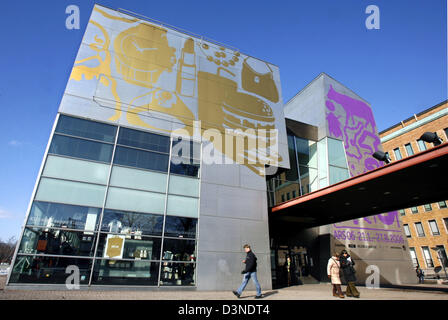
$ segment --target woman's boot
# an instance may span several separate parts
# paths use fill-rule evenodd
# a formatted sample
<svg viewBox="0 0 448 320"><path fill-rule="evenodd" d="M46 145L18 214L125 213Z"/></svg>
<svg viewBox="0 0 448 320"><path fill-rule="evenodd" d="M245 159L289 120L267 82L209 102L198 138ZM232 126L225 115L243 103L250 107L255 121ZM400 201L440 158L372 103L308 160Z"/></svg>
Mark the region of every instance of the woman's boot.
<svg viewBox="0 0 448 320"><path fill-rule="evenodd" d="M337 286L337 290L339 298L345 298L344 294L342 292L341 285L337 284L339 285L335 285Z"/></svg>
<svg viewBox="0 0 448 320"><path fill-rule="evenodd" d="M350 288L351 294L352 292L353 297L358 298L360 297L360 294L356 287L354 282L349 282L348 284Z"/></svg>
<svg viewBox="0 0 448 320"><path fill-rule="evenodd" d="M350 283L347 283L346 292L346 296L348 297L352 297L353 295L353 293L351 289Z"/></svg>

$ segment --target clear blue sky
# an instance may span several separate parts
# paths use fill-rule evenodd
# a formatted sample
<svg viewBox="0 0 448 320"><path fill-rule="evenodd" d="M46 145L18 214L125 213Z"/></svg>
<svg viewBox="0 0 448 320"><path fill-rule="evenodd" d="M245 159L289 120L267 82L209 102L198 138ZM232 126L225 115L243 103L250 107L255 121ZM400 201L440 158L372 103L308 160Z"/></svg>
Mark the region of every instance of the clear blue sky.
<svg viewBox="0 0 448 320"><path fill-rule="evenodd" d="M283 96L285 103L321 72L327 73L350 88L371 103L379 131L447 99L447 9L445 0L298 0L256 1L248 0L204 1L166 0L160 1L138 0L101 0L100 4L115 8L122 8L136 12L238 48L242 52L272 62L280 67ZM0 52L0 105L2 112L0 132L0 238L18 237L50 133L65 86L93 6L93 1L81 0L11 1L3 1L0 16L0 37L2 44ZM79 5L81 13L81 30L67 30L65 26L65 8L71 4ZM365 8L373 3L380 8L380 30L367 30Z"/></svg>

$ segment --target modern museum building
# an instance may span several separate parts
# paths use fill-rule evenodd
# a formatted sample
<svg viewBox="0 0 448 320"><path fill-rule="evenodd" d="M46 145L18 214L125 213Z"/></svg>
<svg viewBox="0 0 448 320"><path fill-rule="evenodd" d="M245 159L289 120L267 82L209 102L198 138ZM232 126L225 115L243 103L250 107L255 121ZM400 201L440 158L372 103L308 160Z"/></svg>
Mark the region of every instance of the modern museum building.
<svg viewBox="0 0 448 320"><path fill-rule="evenodd" d="M258 259L258 278L263 289L326 280L326 264L333 251L347 249L357 262L358 281L364 284L372 265L380 271L382 284L416 283L416 279L399 215L396 211L334 223L325 221L316 209L316 217L284 216L271 209L277 205L383 166L372 154L382 148L372 110L368 102L325 73L319 75L287 103L283 104L278 67L215 42L132 14L95 5L59 107L33 192L7 284L8 288L65 288L73 266L79 271L79 282L82 289L110 287L173 287L202 290L235 290L241 282L245 244L250 244ZM287 256L293 260L293 270L285 268ZM288 281L287 272L294 272L293 282Z"/></svg>

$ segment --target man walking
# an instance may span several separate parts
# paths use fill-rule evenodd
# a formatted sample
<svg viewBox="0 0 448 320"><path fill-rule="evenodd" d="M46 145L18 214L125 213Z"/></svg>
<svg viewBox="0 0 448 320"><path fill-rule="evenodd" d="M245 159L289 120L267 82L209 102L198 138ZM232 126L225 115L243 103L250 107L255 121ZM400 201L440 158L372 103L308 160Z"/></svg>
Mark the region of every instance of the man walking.
<svg viewBox="0 0 448 320"><path fill-rule="evenodd" d="M251 250L251 246L247 244L243 246L246 253L247 253L246 258L243 262L245 265L245 270L241 272L244 274L243 280L241 286L237 290L232 292L240 299L242 292L245 288L250 278L252 278L256 288L257 294L255 298L257 299L262 298L261 288L257 278L256 272L257 264L257 259L255 255Z"/></svg>

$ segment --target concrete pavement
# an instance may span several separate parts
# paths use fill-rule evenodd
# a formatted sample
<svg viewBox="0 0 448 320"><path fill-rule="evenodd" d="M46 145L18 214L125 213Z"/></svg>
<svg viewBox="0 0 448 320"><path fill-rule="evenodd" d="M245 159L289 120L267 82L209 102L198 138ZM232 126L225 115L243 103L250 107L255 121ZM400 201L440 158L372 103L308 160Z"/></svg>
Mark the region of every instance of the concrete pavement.
<svg viewBox="0 0 448 320"><path fill-rule="evenodd" d="M255 296L255 291L247 291L243 292L242 298L238 299L233 295L231 291L213 291L157 290L152 289L148 290L131 290L109 291L91 290L87 291L83 290L62 291L22 290L12 290L3 287L7 278L1 275L0 280L0 300L228 300L253 301ZM361 299L350 298L340 299L332 296L332 288L330 284L324 283L319 284L311 284L280 289L264 291L263 293L266 297L262 300L448 300L448 293L434 290L445 289L447 285L432 286L422 285L421 291L417 285L407 289L391 288L370 289L363 287L357 287L361 294Z"/></svg>

